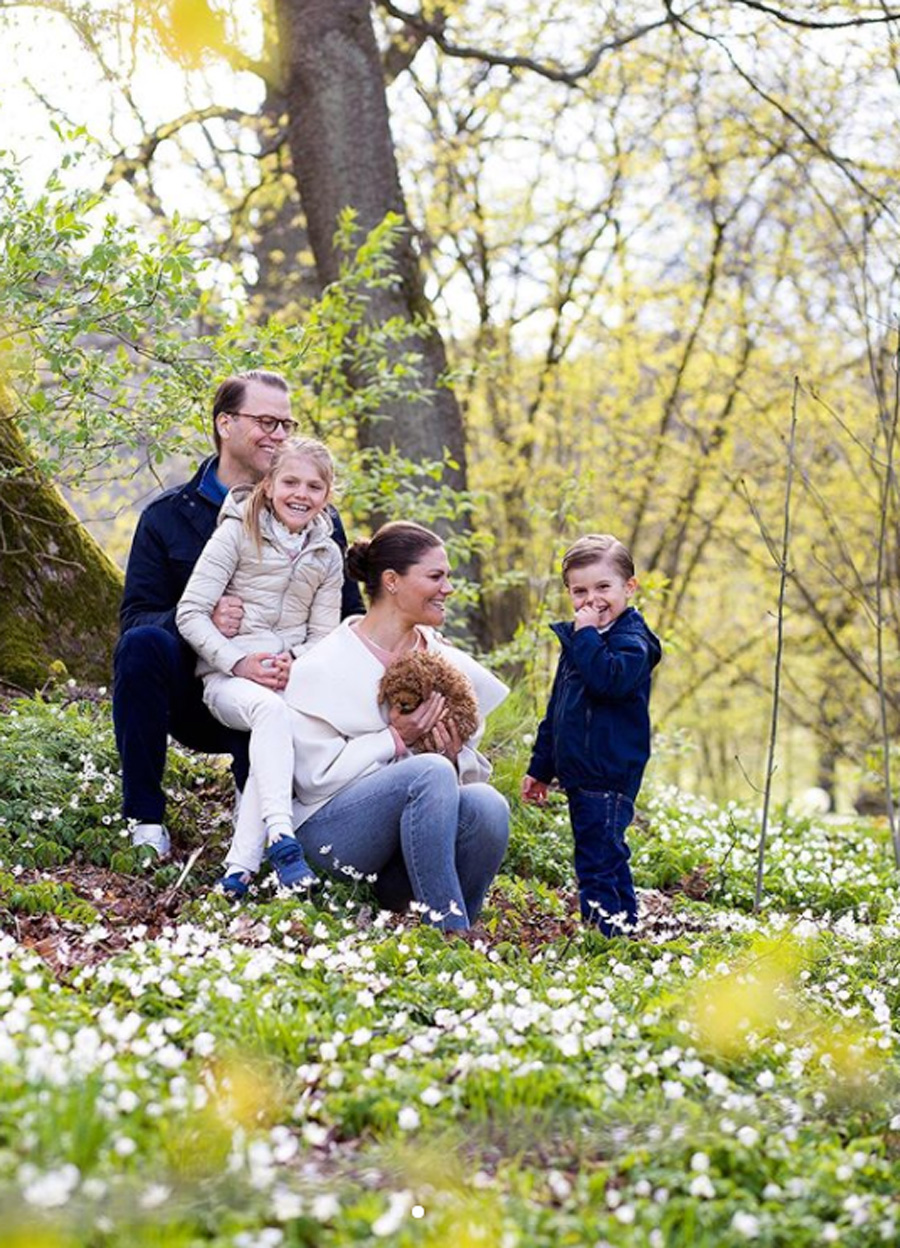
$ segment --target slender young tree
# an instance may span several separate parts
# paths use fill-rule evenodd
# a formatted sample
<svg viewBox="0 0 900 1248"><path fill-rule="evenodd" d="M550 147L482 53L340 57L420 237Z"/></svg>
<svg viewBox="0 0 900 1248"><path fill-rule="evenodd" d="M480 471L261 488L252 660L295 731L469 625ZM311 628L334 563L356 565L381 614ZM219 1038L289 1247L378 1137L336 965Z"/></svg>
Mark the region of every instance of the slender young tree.
<svg viewBox="0 0 900 1248"><path fill-rule="evenodd" d="M885 663L885 572L889 549L889 527L897 492L895 464L897 434L900 421L900 340L892 358L894 371L894 390L892 403L882 422L882 431L884 442L884 465L880 491L876 575L876 604L877 672L879 695L879 719L881 734L882 762L886 805L896 865L900 870L900 833L894 799L891 757L892 739L889 723Z"/></svg>
<svg viewBox="0 0 900 1248"><path fill-rule="evenodd" d="M759 913L762 902L766 850L768 839L768 824L776 762L776 751L781 703L782 668L784 652L785 599L789 573L788 562L790 554L791 530L791 508L795 461L795 453L798 412L799 378L794 378L789 434L787 444L787 462L782 531L780 551L772 550L779 570L779 586L776 617L777 625L776 649L773 674L771 716L767 746L760 833L757 850L757 861L754 898L754 913Z"/></svg>

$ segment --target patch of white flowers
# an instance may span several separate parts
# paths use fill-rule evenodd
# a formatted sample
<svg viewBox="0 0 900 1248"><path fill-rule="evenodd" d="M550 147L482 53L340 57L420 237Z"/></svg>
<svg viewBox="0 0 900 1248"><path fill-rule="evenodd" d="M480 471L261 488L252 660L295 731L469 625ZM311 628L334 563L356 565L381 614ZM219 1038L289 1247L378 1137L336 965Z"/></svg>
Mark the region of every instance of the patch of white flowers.
<svg viewBox="0 0 900 1248"><path fill-rule="evenodd" d="M190 1197L157 1142L163 1125L171 1138L219 1139L222 1196L248 1224L229 1236L236 1248L277 1248L298 1218L337 1225L347 1209L373 1240L388 1240L416 1220L434 1224L470 1202L474 1226L489 1199L504 1209L490 1224L490 1242L524 1244L509 1209L527 1208L527 1218L554 1217L561 1237L577 1243L590 1209L592 1243L664 1245L663 1216L677 1201L694 1200L735 1243L769 1236L775 1213L757 1206L736 1176L748 1171L770 1207L828 1208L835 1237L860 1226L888 1243L900 1219L889 1159L868 1147L850 1147L827 1124L847 1089L872 1115L873 1133L897 1129L897 976L865 977L864 961L900 932L900 904L892 900L882 920L809 911L752 916L729 908L708 909L704 926L687 937L661 927L650 939L595 949L578 938L522 957L445 941L437 933L378 914L362 927L352 911L300 907L293 913L277 900L271 920L254 912L170 925L152 941L143 927L130 930L128 952L82 970L64 985L10 935L0 936L0 1066L4 1117L19 1124L19 1140L0 1155L0 1183L14 1189L23 1207L53 1211L76 1205L101 1231L136 1208L143 1218L165 1218ZM742 812L685 799L675 815L671 794L650 810L661 841L731 853L729 871L740 870ZM467 1178L444 1178L442 1161L385 1174L355 1156L356 1138L386 1138L420 1156L450 1127L466 1136L474 1155ZM719 1052L690 1007L696 993L734 990L736 1050ZM789 863L778 864L799 890L815 871L841 872L829 827ZM524 1156L539 1143L552 1159L533 1188L478 1142L492 1131ZM773 1010L742 1019L740 997L768 984ZM74 1164L76 1129L95 1131L99 1144L85 1169ZM774 984L764 977L766 959L789 947L795 962ZM811 1172L809 1160L817 1130L829 1141ZM49 1141L36 1128L55 1115L58 1129Z"/></svg>

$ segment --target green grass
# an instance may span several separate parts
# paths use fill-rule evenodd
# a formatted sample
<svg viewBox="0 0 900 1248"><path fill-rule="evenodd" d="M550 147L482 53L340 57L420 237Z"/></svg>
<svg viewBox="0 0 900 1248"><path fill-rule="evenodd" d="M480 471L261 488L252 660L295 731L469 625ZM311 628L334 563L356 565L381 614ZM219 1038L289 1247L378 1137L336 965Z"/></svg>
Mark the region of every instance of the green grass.
<svg viewBox="0 0 900 1248"><path fill-rule="evenodd" d="M61 926L73 943L95 928L101 905L39 860L34 828L67 866L111 864L123 845L107 707L22 703L0 732L0 756L17 762L13 780L0 768L0 1206L4 1245L93 1248L374 1244L697 1246L755 1244L794 1246L895 1244L900 1224L900 1084L896 1019L900 1004L900 900L884 827L863 821L818 823L784 818L773 827L763 915L751 914L756 814L667 790L645 793L632 845L639 888L671 891L687 880L698 897L644 895L654 914L637 940L609 942L573 923L569 831L562 802L542 813L520 808L515 795L526 745L510 733L491 744L513 812L513 844L475 940L463 940L372 913L367 894L342 885L307 904L262 893L241 911L207 893L215 856L190 877L181 914L148 930L118 928L119 953L55 973L21 938L23 919ZM220 769L176 757L170 781L182 848L222 832L229 790ZM122 891L146 880L134 863L120 878ZM84 802L66 806L62 796L84 782Z"/></svg>

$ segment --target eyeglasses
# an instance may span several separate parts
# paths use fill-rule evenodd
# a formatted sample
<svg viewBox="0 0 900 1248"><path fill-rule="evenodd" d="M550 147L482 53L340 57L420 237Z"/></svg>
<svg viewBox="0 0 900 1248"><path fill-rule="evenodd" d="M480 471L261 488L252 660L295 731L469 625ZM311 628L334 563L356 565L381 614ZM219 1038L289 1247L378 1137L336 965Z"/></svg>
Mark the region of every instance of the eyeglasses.
<svg viewBox="0 0 900 1248"><path fill-rule="evenodd" d="M243 417L254 421L264 433L271 435L279 428L283 429L284 433L289 436L298 428L298 422L291 418L280 418L270 415L259 415L243 412L230 412L226 414L235 417Z"/></svg>

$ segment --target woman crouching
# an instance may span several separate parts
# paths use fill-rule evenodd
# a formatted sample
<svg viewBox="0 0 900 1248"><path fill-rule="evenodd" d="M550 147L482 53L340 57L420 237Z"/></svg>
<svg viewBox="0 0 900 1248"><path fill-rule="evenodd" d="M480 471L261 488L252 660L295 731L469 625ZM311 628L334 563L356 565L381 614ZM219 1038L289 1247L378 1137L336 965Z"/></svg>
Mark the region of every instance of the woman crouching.
<svg viewBox="0 0 900 1248"><path fill-rule="evenodd" d="M401 912L415 902L428 922L444 930L466 929L474 922L503 857L508 839L509 814L506 800L487 783L491 767L476 748L485 716L506 697L507 687L472 658L443 642L435 630L443 624L446 600L452 591L447 554L439 536L416 524L402 521L383 525L371 539L353 543L347 553L347 574L363 583L370 606L365 616L349 618L293 666L285 697L295 714L295 833L311 861L337 877L351 872L375 879L376 894L384 907ZM416 709L405 713L379 700L379 686L390 663L416 651L437 651L470 678L482 719L470 740L461 741L440 693L433 693ZM411 753L425 742L438 753Z"/></svg>

